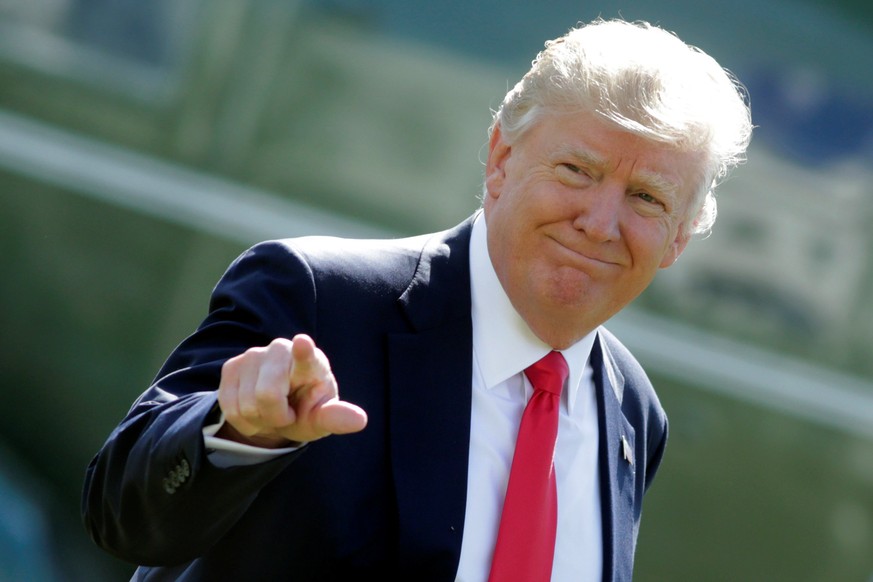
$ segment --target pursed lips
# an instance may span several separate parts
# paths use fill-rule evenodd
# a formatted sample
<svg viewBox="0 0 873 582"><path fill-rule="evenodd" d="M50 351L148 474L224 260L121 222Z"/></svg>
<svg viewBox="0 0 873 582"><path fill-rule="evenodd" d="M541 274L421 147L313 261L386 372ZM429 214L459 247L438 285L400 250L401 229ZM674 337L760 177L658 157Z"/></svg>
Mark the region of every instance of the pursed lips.
<svg viewBox="0 0 873 582"><path fill-rule="evenodd" d="M571 245L550 234L546 236L553 241L570 256L571 260L577 263L580 259L584 262L589 263L595 263L606 266L620 266L621 263L613 257L608 256L598 251L592 250L588 248L583 249L578 246Z"/></svg>

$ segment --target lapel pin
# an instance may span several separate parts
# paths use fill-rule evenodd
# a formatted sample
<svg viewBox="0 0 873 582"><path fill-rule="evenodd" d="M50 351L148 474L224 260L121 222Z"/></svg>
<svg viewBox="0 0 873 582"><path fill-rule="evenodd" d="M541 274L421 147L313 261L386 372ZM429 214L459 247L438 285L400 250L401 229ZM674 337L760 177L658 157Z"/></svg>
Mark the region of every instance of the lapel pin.
<svg viewBox="0 0 873 582"><path fill-rule="evenodd" d="M633 452L624 434L621 437L622 451L623 457L630 465L634 465L633 456Z"/></svg>

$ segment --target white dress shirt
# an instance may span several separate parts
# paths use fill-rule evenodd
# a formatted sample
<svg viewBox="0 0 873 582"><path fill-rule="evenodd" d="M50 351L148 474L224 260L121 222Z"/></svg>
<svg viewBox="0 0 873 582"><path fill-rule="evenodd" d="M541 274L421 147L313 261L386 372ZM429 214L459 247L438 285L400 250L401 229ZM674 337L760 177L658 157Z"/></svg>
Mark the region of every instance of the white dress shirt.
<svg viewBox="0 0 873 582"><path fill-rule="evenodd" d="M474 223L470 248L472 297L473 350L472 406L466 513L457 582L483 582L487 580L494 548L519 425L524 407L534 391L522 371L552 350L536 337L514 309L499 282L488 255L485 218L480 212ZM600 581L602 571L602 534L598 464L597 459L599 438L596 398L588 359L595 337L593 332L562 352L568 364L569 376L562 397L555 460L558 501L558 523L552 581ZM213 436L224 421L223 414L218 423L203 428L203 434L210 461L218 467L258 463L295 449L264 449L240 444Z"/></svg>
<svg viewBox="0 0 873 582"><path fill-rule="evenodd" d="M496 275L488 254L484 216L480 213L474 224L470 248L470 263L472 288L473 362L471 433L465 522L457 582L483 582L487 580L494 548L519 425L524 407L534 391L522 371L552 350L537 338L513 308ZM552 581L598 581L602 579L602 526L597 455L599 438L596 397L588 360L596 333L592 333L562 352L569 366L569 376L562 397L555 459L558 505L558 523Z"/></svg>

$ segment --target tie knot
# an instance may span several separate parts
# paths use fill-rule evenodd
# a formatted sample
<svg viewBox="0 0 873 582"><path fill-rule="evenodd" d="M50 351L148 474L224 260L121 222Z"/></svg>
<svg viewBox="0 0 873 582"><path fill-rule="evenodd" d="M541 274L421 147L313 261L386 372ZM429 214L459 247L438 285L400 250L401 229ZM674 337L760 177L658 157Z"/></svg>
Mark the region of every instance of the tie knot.
<svg viewBox="0 0 873 582"><path fill-rule="evenodd" d="M552 351L541 359L525 369L525 373L535 390L544 390L560 396L565 381L569 373L568 365L565 359L561 353L557 351Z"/></svg>

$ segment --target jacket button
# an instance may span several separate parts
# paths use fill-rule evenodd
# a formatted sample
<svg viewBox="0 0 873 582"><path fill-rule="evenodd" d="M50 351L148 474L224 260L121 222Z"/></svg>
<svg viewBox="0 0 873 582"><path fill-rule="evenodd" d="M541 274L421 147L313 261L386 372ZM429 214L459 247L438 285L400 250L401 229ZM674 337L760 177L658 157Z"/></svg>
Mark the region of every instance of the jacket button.
<svg viewBox="0 0 873 582"><path fill-rule="evenodd" d="M169 494L173 494L177 491L178 487L184 483L190 475L190 465L186 459L182 459L174 468L169 471L167 475L162 481L162 486L165 492Z"/></svg>

